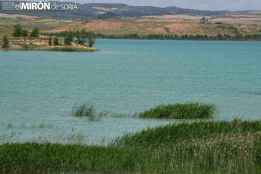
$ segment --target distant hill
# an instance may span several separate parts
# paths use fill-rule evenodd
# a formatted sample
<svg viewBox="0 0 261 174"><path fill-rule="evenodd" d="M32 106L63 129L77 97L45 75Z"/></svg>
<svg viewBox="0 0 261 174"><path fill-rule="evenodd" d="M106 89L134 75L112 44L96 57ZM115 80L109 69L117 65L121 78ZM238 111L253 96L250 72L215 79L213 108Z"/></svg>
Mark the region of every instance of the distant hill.
<svg viewBox="0 0 261 174"><path fill-rule="evenodd" d="M114 18L134 17L151 16L168 15L181 14L197 16L221 16L226 14L226 11L205 11L201 10L187 9L176 7L166 7L166 8L147 6L132 6L124 4L104 3L91 3L87 4L78 4L79 9L74 11L59 11L31 12L6 11L1 13L16 14L21 14L34 16L45 17L52 17L58 19L81 19Z"/></svg>

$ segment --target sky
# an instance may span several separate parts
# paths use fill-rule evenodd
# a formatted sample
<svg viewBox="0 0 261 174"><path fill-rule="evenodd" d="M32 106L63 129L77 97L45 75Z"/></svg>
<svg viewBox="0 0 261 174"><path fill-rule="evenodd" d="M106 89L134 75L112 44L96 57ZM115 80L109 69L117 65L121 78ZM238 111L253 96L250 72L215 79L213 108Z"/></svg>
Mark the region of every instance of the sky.
<svg viewBox="0 0 261 174"><path fill-rule="evenodd" d="M159 6L163 7L168 6L176 6L186 8L198 9L207 10L261 10L261 0L76 0L77 2L94 3L104 3L102 2L111 3L124 3L132 5L140 5Z"/></svg>

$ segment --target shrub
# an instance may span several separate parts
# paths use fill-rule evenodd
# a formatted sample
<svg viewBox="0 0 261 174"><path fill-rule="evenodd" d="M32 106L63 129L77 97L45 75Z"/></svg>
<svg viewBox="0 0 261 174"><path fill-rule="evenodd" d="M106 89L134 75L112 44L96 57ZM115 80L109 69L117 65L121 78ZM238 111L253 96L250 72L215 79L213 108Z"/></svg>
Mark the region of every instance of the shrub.
<svg viewBox="0 0 261 174"><path fill-rule="evenodd" d="M158 106L149 110L139 114L140 117L143 118L164 118L183 119L201 119L212 118L215 111L215 105L196 103L184 103L186 104L162 105Z"/></svg>
<svg viewBox="0 0 261 174"><path fill-rule="evenodd" d="M53 45L56 46L60 45L59 44L59 40L56 36L53 41Z"/></svg>
<svg viewBox="0 0 261 174"><path fill-rule="evenodd" d="M7 36L4 36L3 39L2 48L6 49L10 47L9 42L9 40Z"/></svg>
<svg viewBox="0 0 261 174"><path fill-rule="evenodd" d="M31 43L27 44L25 43L26 44L22 45L22 48L26 50L32 50L36 48L36 45L35 45Z"/></svg>
<svg viewBox="0 0 261 174"><path fill-rule="evenodd" d="M13 35L15 37L21 37L23 32L22 26L18 24L14 26L14 30Z"/></svg>
<svg viewBox="0 0 261 174"><path fill-rule="evenodd" d="M49 37L48 40L48 45L51 46L53 45L53 41L52 37Z"/></svg>
<svg viewBox="0 0 261 174"><path fill-rule="evenodd" d="M67 45L72 45L73 40L73 36L71 35L69 35L65 37L64 40L64 44Z"/></svg>
<svg viewBox="0 0 261 174"><path fill-rule="evenodd" d="M26 30L22 30L21 36L23 37L27 37L28 35L28 31Z"/></svg>
<svg viewBox="0 0 261 174"><path fill-rule="evenodd" d="M38 28L34 28L31 33L31 37L35 37L35 38L39 37L40 33L39 29Z"/></svg>
<svg viewBox="0 0 261 174"><path fill-rule="evenodd" d="M89 47L93 47L96 42L96 38L95 33L91 32L90 32L87 34L88 38L88 45Z"/></svg>

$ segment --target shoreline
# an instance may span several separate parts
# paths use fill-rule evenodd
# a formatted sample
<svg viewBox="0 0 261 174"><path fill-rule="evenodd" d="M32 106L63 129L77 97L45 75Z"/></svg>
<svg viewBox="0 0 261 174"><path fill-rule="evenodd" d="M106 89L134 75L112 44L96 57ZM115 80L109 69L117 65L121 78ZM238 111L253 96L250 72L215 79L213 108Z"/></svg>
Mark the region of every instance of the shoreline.
<svg viewBox="0 0 261 174"><path fill-rule="evenodd" d="M73 171L75 173L93 172L98 173L137 173L148 174L153 173L157 174L163 171L167 174L177 173L180 171L185 174L192 173L203 173L220 173L229 174L232 166L235 173L244 174L246 173L241 171L249 171L254 174L260 173L261 169L260 164L261 160L260 156L261 148L260 120L252 122L246 121L235 120L230 122L221 122L197 123L174 125L169 125L141 131L134 134L123 136L106 146L100 145L84 145L80 143L65 144L44 142L42 143L31 142L25 143L9 143L0 145L0 170L12 174L26 173L31 174L37 173L41 174L50 173L61 173Z"/></svg>
<svg viewBox="0 0 261 174"><path fill-rule="evenodd" d="M115 34L109 35L111 34L95 33L96 38L99 39L122 39L141 40L182 40L201 41L261 41L261 32L260 34L246 35L240 35L236 36L224 35L211 36L205 35L181 35L169 34L171 35L165 34L155 34L141 35L136 33L130 34L119 35ZM43 33L43 35L50 36L55 36L60 34L58 33Z"/></svg>
<svg viewBox="0 0 261 174"><path fill-rule="evenodd" d="M147 41L145 40L150 41L195 41L202 42L209 41L213 41L222 42L220 41L229 42L261 42L261 38L260 40L235 40L237 39L231 40L225 40L209 39L163 39L151 38L153 39L147 38L127 38L119 37L115 38L117 37L112 38L108 37L99 37L96 39L103 40L142 40Z"/></svg>
<svg viewBox="0 0 261 174"><path fill-rule="evenodd" d="M84 48L68 47L55 47L51 48L45 47L46 48L42 47L44 48L10 48L6 49L0 48L0 51L50 51L55 52L53 51L62 52L94 52L99 51L95 48Z"/></svg>
<svg viewBox="0 0 261 174"><path fill-rule="evenodd" d="M129 36L105 36L97 35L97 39L121 39L138 40L176 40L187 41L185 40L192 41L243 41L241 42L248 41L254 41L259 42L261 41L261 37L257 39L247 38L249 39L239 38L217 38L213 37L209 38L202 38L190 37L186 38L180 37L161 37L139 36L135 37Z"/></svg>

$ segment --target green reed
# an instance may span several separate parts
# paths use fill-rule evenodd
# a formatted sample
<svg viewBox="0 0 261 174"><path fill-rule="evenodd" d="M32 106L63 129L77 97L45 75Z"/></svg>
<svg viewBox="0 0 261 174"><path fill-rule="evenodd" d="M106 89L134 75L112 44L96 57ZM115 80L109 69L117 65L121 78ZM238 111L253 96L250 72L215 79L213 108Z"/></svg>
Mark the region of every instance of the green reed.
<svg viewBox="0 0 261 174"><path fill-rule="evenodd" d="M157 106L139 114L140 118L164 118L183 119L206 119L213 118L216 109L214 105L209 104L195 103L186 103L182 104L177 104L161 105Z"/></svg>
<svg viewBox="0 0 261 174"><path fill-rule="evenodd" d="M165 143L174 143L178 142L182 140L196 138L205 138L205 137L221 135L226 134L251 133L261 131L261 121L251 122L245 121L235 120L231 122L222 121L218 122L210 121L212 122L201 122L187 123L183 123L176 125L171 124L169 125L156 128L152 128L139 132L139 133L127 135L115 140L115 143L118 145L130 146L141 145L147 146L160 144Z"/></svg>
<svg viewBox="0 0 261 174"><path fill-rule="evenodd" d="M104 173L123 174L170 174L174 173L183 174L257 174L261 173L261 121L252 122L234 121L232 122L208 122L174 125L170 125L153 129L149 129L131 136L126 136L109 146L94 146L72 145L50 144L8 144L0 145L0 173L21 174L25 173L29 174L62 173L91 173L100 174Z"/></svg>

